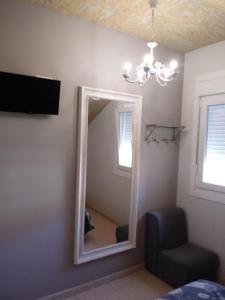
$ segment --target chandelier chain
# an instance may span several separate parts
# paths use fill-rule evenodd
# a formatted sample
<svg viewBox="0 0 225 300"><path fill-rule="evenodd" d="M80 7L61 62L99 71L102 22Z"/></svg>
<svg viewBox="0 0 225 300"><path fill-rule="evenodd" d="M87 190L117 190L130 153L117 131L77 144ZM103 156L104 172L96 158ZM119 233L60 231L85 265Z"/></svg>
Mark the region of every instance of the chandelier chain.
<svg viewBox="0 0 225 300"><path fill-rule="evenodd" d="M151 20L152 18L151 22L152 20L151 24L152 22L151 26L152 24L151 29L151 41L154 41L155 37L155 17L154 19L155 15L155 8L152 7L151 9L152 11Z"/></svg>

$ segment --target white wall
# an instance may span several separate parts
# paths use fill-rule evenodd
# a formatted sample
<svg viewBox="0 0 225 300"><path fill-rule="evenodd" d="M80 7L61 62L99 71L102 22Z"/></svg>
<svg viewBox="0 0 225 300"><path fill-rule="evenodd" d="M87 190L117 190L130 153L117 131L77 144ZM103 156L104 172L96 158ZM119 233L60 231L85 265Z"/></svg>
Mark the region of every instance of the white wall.
<svg viewBox="0 0 225 300"><path fill-rule="evenodd" d="M76 150L77 98L77 86L82 85L105 89L139 94L143 95L143 120L150 123L179 124L182 82L182 70L174 82L164 89L153 80L143 88L127 84L122 78L122 64L129 59L135 63L140 62L147 49L144 41L83 21L78 18L57 13L42 7L33 6L25 1L0 0L0 70L28 74L38 74L55 78L61 80L60 116L44 117L4 113L0 113L0 279L0 298L6 300L30 300L95 279L143 261L144 213L151 209L164 206L175 205L176 193L177 161L177 146L162 144L145 144L142 131L141 148L138 223L138 245L136 249L77 266L73 265ZM182 66L183 55L159 46L156 54L157 58L165 62L176 57Z"/></svg>
<svg viewBox="0 0 225 300"><path fill-rule="evenodd" d="M213 250L219 255L221 264L220 275L225 277L225 205L218 203L193 197L190 196L190 165L192 145L193 125L194 93L196 77L205 74L225 70L225 41L201 49L190 52L185 55L184 80L183 92L182 115L182 119L181 123L187 127L187 133L182 137L180 147L178 179L177 202L178 206L185 208L188 218L189 234L190 240L200 245Z"/></svg>

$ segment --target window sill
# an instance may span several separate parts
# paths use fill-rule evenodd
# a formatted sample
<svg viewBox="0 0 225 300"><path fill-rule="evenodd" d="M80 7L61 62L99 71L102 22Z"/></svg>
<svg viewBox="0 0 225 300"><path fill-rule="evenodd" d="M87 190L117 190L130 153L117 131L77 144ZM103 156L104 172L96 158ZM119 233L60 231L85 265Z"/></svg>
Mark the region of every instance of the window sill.
<svg viewBox="0 0 225 300"><path fill-rule="evenodd" d="M121 167L122 168L116 167L114 167L114 174L118 176L129 178L131 178L132 174L132 169L129 170L129 169Z"/></svg>
<svg viewBox="0 0 225 300"><path fill-rule="evenodd" d="M196 185L195 185L191 188L190 195L192 196L203 199L214 202L218 203L223 204L225 205L225 193L223 192L216 191L207 189L205 188L201 188Z"/></svg>

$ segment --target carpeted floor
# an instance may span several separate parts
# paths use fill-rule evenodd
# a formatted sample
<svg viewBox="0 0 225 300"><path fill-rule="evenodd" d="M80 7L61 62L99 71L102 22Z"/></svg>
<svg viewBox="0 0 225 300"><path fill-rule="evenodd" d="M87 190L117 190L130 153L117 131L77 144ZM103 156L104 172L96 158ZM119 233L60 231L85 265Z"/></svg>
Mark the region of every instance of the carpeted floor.
<svg viewBox="0 0 225 300"><path fill-rule="evenodd" d="M169 286L145 270L141 270L137 272L125 277L112 281L111 282L89 290L78 295L73 296L65 299L66 300L153 300L161 295L166 293L172 289Z"/></svg>

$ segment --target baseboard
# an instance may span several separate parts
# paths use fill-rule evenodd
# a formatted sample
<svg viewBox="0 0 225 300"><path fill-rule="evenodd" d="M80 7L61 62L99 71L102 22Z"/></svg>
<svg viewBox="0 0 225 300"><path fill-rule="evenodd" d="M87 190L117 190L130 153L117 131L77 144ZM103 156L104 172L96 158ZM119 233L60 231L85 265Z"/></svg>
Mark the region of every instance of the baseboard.
<svg viewBox="0 0 225 300"><path fill-rule="evenodd" d="M225 286L225 277L224 276L220 276L218 279L218 282L223 285Z"/></svg>
<svg viewBox="0 0 225 300"><path fill-rule="evenodd" d="M144 263L142 263L131 267L111 274L100 278L75 287L58 292L38 299L39 300L62 300L69 297L79 294L93 288L97 287L101 285L112 281L123 277L136 272L144 268Z"/></svg>

